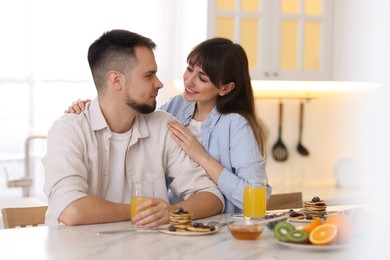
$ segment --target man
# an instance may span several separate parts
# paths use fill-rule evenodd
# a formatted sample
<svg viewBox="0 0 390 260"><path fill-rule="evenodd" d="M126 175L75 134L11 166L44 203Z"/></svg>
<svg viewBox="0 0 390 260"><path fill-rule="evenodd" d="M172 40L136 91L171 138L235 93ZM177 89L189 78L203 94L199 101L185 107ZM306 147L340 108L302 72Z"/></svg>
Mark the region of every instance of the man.
<svg viewBox="0 0 390 260"><path fill-rule="evenodd" d="M47 153L43 161L46 179L44 189L49 201L47 224L62 222L67 225L92 224L130 220L130 185L132 180L153 180L155 197L138 206L137 211L145 210L134 217L137 225L144 227L154 227L169 222L169 211L180 206L194 213L194 218L201 218L220 213L223 209L223 197L215 184L200 166L194 163L176 143L169 134L166 123L174 118L167 113L155 110L158 90L164 87L157 76L157 66L153 51L156 45L153 41L140 35L123 30L113 30L105 33L90 46L88 53L88 59L97 92L97 98L88 104L84 112L80 114L66 114L54 123L49 131ZM165 183L166 177L172 180L170 187L173 192L185 200L175 205L169 205L167 190Z"/></svg>

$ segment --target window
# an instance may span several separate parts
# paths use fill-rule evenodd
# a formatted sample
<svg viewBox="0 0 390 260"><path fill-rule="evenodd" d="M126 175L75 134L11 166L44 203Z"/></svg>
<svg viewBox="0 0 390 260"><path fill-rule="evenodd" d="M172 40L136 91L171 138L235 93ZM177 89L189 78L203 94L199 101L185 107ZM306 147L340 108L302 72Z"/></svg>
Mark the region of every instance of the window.
<svg viewBox="0 0 390 260"><path fill-rule="evenodd" d="M87 62L87 51L90 44L105 31L120 28L136 32L151 38L157 43L156 58L159 68L158 75L166 87L159 92L159 103L163 102L174 93L173 86L175 75L181 75L184 68L177 66L178 56L182 64L184 55L179 52L183 42L180 30L185 30L184 25L178 26L177 19L182 19L182 10L188 10L187 4L177 0L158 1L150 0L113 0L109 2L99 1L90 2L86 1L14 0L16 1L1 1L0 6L0 29L2 33L0 48L0 175L0 196L7 194L21 195L20 189L6 189L5 170L12 179L22 178L24 170L24 143L27 137L34 134L45 135L54 120L58 118L73 100L80 98L94 98L96 94ZM192 39L198 40L200 35L206 35L206 28L190 27ZM192 13L198 5L206 18L207 7L206 0L192 3ZM37 187L36 192L41 193L41 187ZM39 172L38 178L42 178L43 172ZM185 43L193 46L198 42L190 43ZM197 19L195 12L191 14ZM35 158L38 163L40 158Z"/></svg>

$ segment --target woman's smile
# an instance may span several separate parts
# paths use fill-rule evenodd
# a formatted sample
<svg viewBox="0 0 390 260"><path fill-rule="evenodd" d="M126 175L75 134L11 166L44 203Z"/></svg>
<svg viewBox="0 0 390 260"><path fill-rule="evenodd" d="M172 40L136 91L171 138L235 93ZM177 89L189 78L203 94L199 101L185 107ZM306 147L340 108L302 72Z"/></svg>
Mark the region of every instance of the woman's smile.
<svg viewBox="0 0 390 260"><path fill-rule="evenodd" d="M199 92L196 92L188 88L185 88L185 92L190 95L192 95L197 93Z"/></svg>

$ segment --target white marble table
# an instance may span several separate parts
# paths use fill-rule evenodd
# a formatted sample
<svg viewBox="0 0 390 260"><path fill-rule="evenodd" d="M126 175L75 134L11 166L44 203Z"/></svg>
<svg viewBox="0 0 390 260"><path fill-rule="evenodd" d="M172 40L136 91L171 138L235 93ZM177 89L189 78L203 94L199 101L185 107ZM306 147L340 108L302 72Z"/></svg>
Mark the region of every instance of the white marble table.
<svg viewBox="0 0 390 260"><path fill-rule="evenodd" d="M259 239L252 241L237 240L231 236L226 226L221 228L219 232L211 235L199 236L181 236L165 234L158 231L140 232L136 231L128 233L97 235L97 231L125 229L132 226L130 222L120 222L107 224L78 226L74 227L65 226L51 227L44 226L32 228L0 230L0 260L17 259L95 259L204 259L286 259L290 260L301 259L313 260L330 259L364 259L366 254L361 239L356 239L345 249L322 252L291 249L276 243L272 232L266 229ZM232 219L230 215L219 215L202 221L217 220L223 222Z"/></svg>

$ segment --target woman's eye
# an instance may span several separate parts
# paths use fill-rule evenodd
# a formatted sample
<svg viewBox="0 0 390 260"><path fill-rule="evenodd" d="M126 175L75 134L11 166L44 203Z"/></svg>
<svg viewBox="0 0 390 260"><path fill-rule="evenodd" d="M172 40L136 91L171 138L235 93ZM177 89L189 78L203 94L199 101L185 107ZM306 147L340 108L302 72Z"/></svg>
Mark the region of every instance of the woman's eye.
<svg viewBox="0 0 390 260"><path fill-rule="evenodd" d="M199 77L202 82L207 82L207 79L203 78L204 77Z"/></svg>

